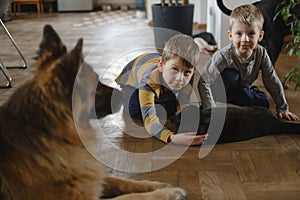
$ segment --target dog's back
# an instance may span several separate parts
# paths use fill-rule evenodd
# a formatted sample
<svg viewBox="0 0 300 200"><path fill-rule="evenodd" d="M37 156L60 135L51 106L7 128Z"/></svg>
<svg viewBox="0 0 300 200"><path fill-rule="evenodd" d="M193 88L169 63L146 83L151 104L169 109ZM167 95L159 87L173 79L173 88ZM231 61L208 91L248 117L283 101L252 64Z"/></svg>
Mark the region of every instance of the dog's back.
<svg viewBox="0 0 300 200"><path fill-rule="evenodd" d="M294 134L300 134L300 124L293 122L287 122L279 119L272 111L262 107L254 106L246 106L242 107L228 104L212 108L210 114L202 112L202 109L196 110L193 109L188 112L190 117L198 114L191 114L194 112L200 112L200 118L197 130L198 135L209 133L208 140L204 143L215 143L236 142L273 134L285 134L289 133ZM178 116L170 118L175 125L175 129L180 128L180 132L191 132L195 131L195 120L198 117L194 117L194 120L190 119L185 119L181 124L181 120ZM211 117L209 122L206 121L209 116Z"/></svg>
<svg viewBox="0 0 300 200"><path fill-rule="evenodd" d="M271 111L267 109L260 107L255 106L251 106L241 107L235 106L233 107L227 107L226 110L226 117L223 129L219 139L219 143L226 142L232 142L245 140L253 138L272 134L289 133L296 134L300 134L300 124L290 122L286 122L281 120ZM224 108L217 108L213 111L217 114L219 112L224 112L223 110Z"/></svg>
<svg viewBox="0 0 300 200"><path fill-rule="evenodd" d="M45 26L43 40L41 44L35 72L33 78L20 87L0 109L0 195L1 199L98 199L101 193L100 174L101 167L88 152L83 146L76 129L81 127L75 127L72 111L72 93L76 75L82 60L82 40L79 40L75 48L70 53L66 53L66 49L51 27ZM93 129L82 119L83 125L87 134L93 135ZM80 111L80 117L88 116L88 111L82 115L83 109L78 108ZM96 80L98 76L93 76Z"/></svg>

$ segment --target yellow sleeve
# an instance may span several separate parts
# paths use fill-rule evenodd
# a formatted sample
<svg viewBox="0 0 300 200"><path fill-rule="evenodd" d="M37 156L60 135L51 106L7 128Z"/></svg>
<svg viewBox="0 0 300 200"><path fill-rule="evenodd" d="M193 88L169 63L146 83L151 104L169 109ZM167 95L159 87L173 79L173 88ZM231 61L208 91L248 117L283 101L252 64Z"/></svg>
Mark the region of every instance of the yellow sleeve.
<svg viewBox="0 0 300 200"><path fill-rule="evenodd" d="M161 140L166 143L167 143L170 136L170 135L174 133L170 130L169 130L161 124L157 115L156 114L155 101L154 103L155 97L155 92L147 90L139 90L139 99L141 110L142 115L144 123L144 125L148 133L153 136Z"/></svg>

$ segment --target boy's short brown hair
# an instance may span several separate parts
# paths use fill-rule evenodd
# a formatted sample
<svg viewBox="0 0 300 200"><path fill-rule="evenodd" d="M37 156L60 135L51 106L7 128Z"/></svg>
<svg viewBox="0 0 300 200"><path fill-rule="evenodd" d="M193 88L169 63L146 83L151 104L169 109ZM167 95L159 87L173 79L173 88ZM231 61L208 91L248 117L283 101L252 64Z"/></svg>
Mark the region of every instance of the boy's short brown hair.
<svg viewBox="0 0 300 200"><path fill-rule="evenodd" d="M260 30L261 31L263 26L264 20L264 18L260 10L255 6L250 4L246 4L235 8L232 12L229 19L230 19L229 26L229 30L231 30L234 23L237 22L241 22L245 24L250 25L253 21L257 22L258 27Z"/></svg>
<svg viewBox="0 0 300 200"><path fill-rule="evenodd" d="M199 62L200 54L199 48L197 44L195 43L193 38L190 36L182 34L177 34L169 39L166 43L162 54L162 60L165 62L176 57L179 57L185 67L192 68L197 66Z"/></svg>

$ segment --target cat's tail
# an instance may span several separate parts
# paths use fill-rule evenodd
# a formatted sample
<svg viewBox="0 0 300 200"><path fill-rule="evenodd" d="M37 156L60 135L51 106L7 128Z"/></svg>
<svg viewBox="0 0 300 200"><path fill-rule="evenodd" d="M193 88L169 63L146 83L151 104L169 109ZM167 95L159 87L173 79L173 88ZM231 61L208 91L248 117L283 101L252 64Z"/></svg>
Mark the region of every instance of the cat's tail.
<svg viewBox="0 0 300 200"><path fill-rule="evenodd" d="M300 123L290 122L282 122L280 128L281 129L280 132L283 133L295 134L299 134L300 136Z"/></svg>

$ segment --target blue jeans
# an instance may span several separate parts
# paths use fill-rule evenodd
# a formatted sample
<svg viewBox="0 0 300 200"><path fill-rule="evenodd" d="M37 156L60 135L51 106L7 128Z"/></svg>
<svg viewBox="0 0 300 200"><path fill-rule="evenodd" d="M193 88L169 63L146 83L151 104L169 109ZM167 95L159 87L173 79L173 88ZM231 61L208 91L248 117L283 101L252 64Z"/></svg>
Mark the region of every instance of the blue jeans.
<svg viewBox="0 0 300 200"><path fill-rule="evenodd" d="M239 72L233 69L225 69L221 74L216 81L217 82L218 82L223 80L227 101L229 103L241 106L245 106L250 105L260 106L268 109L269 107L269 101L267 96L264 92L259 90L256 86L248 87L241 83L240 78ZM212 88L212 93L216 101L222 101L222 96L221 98L217 91L218 90L218 86L217 84L213 84L211 88Z"/></svg>

